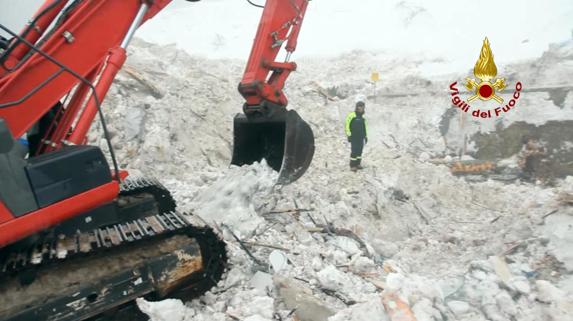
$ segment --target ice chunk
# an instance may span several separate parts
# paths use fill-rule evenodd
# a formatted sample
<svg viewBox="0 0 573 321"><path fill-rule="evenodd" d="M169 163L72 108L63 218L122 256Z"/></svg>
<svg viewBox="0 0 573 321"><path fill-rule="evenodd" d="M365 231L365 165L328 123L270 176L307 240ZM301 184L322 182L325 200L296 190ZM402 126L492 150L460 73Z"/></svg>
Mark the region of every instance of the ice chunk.
<svg viewBox="0 0 573 321"><path fill-rule="evenodd" d="M274 299L270 297L266 296L258 296L248 301L246 305L242 307L243 311L243 315L259 315L265 318L272 319L274 308Z"/></svg>
<svg viewBox="0 0 573 321"><path fill-rule="evenodd" d="M561 300L565 296L565 292L559 289L549 282L544 280L537 280L536 284L538 295L537 299L542 302L549 303L554 301Z"/></svg>
<svg viewBox="0 0 573 321"><path fill-rule="evenodd" d="M523 294L527 295L531 292L531 288L528 279L524 277L519 276L521 277L513 277L510 281L510 287L511 287L516 290Z"/></svg>
<svg viewBox="0 0 573 321"><path fill-rule="evenodd" d="M233 268L228 272L224 281L225 287L226 288L232 287L240 283L244 280L246 276L245 276L244 272L237 268Z"/></svg>
<svg viewBox="0 0 573 321"><path fill-rule="evenodd" d="M311 262L312 268L316 271L318 271L322 269L323 267L323 263L321 258L317 256L315 256L312 260L312 264Z"/></svg>
<svg viewBox="0 0 573 321"><path fill-rule="evenodd" d="M297 223L293 223L286 226L285 228L288 233L294 234L297 240L301 243L306 245L311 244L314 240L312 236L302 225Z"/></svg>
<svg viewBox="0 0 573 321"><path fill-rule="evenodd" d="M447 304L448 306L457 317L461 316L465 314L469 311L470 306L468 302L462 301L449 301Z"/></svg>
<svg viewBox="0 0 573 321"><path fill-rule="evenodd" d="M379 295L374 295L371 299L364 303L357 304L345 309L340 311L335 315L329 318L328 321L361 321L365 320L372 321L390 321L387 315Z"/></svg>
<svg viewBox="0 0 573 321"><path fill-rule="evenodd" d="M375 262L370 259L366 257L362 256L360 256L351 262L351 266L353 271L360 272L367 272L372 271L375 267Z"/></svg>
<svg viewBox="0 0 573 321"><path fill-rule="evenodd" d="M166 321L183 320L187 316L191 316L194 314L193 309L187 308L181 300L173 299L167 299L162 301L154 302L149 302L142 298L138 298L136 302L141 311L150 317L151 320L156 321Z"/></svg>
<svg viewBox="0 0 573 321"><path fill-rule="evenodd" d="M137 107L128 107L125 116L125 140L128 141L138 138L142 139L142 137L138 137L143 133L143 128L145 113L143 106L139 106Z"/></svg>
<svg viewBox="0 0 573 321"><path fill-rule="evenodd" d="M413 305L412 310L414 314L415 318L409 319L404 319L404 321L429 321L438 320L441 318L440 311L433 306L432 301L424 297L415 304ZM402 320L401 318L396 320Z"/></svg>
<svg viewBox="0 0 573 321"><path fill-rule="evenodd" d="M350 238L342 236L337 236L339 237L334 238L333 242L335 246L342 250L350 255L354 255L360 253L361 253L358 243L354 240Z"/></svg>
<svg viewBox="0 0 573 321"><path fill-rule="evenodd" d="M545 236L550 239L550 249L558 260L564 263L565 267L568 271L573 271L573 246L570 245L573 244L573 216L565 214L557 214L547 217L545 221L544 232Z"/></svg>
<svg viewBox="0 0 573 321"><path fill-rule="evenodd" d="M318 272L317 276L320 283L323 288L331 290L339 290L346 285L350 283L349 277L343 272L338 269L332 265L328 265L326 268Z"/></svg>
<svg viewBox="0 0 573 321"><path fill-rule="evenodd" d="M387 258L393 257L396 253L398 253L400 249L399 248L395 243L391 242L386 242L382 240L378 239L374 239L373 241L372 239L372 245L375 251L379 254Z"/></svg>
<svg viewBox="0 0 573 321"><path fill-rule="evenodd" d="M515 303L507 292L503 291L496 296L497 305L499 309L509 316L515 316L517 312L517 308Z"/></svg>
<svg viewBox="0 0 573 321"><path fill-rule="evenodd" d="M311 290L300 285L294 280L275 276L275 284L279 290L279 294L288 309L296 309L295 314L302 321L327 321L330 316L334 315L332 309L312 295L312 291Z"/></svg>
<svg viewBox="0 0 573 321"><path fill-rule="evenodd" d="M265 292L273 287L273 280L271 275L267 273L259 271L257 271L250 281L250 284L252 287L264 292Z"/></svg>

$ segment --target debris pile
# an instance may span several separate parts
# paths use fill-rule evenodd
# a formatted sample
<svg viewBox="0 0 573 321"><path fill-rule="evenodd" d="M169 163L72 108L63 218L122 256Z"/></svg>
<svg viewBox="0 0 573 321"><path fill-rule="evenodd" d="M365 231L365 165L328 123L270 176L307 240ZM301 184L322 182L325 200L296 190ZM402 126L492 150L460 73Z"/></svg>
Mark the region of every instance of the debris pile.
<svg viewBox="0 0 573 321"><path fill-rule="evenodd" d="M232 115L241 110L242 102L236 88L244 63L232 60L208 60L188 56L180 51L136 41L128 61L131 73L122 71L105 106L121 166L160 178L173 193L181 210L199 216L220 231L227 241L231 264L222 282L201 298L188 302L173 300L152 303L139 298L138 305L153 320L314 320L428 320L569 320L573 314L573 207L571 201L573 178L559 179L552 188L518 181L509 184L492 180L470 182L452 174L447 162L438 163L433 160L449 155L439 128L442 113L450 107L445 96L430 93L436 82L415 76L416 62L405 59L382 73L382 78L393 79L387 90L412 86L428 90L429 94L386 101L381 90L367 100L366 113L369 123L369 140L364 153L365 169L353 174L348 169L349 147L344 138L343 119L353 108L353 95L375 89L367 80L356 81L362 63L383 58L358 52L326 62L307 60L289 82L287 93L292 105L313 128L317 145L314 161L304 177L289 186L273 186L277 175L264 164L230 168ZM99 128L93 127L90 141L104 146ZM338 87L337 96L318 89ZM523 109L535 108L524 103Z"/></svg>

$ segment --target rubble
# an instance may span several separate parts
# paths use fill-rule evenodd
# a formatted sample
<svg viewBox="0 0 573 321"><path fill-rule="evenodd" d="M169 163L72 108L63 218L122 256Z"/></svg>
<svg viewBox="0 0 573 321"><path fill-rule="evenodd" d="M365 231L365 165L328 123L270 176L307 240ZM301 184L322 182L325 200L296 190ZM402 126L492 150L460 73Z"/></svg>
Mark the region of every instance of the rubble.
<svg viewBox="0 0 573 321"><path fill-rule="evenodd" d="M130 91L131 86L145 86L126 75L118 78L105 105L109 125L124 143L116 149L121 166L157 176L173 192L181 211L194 213L222 232L228 244L231 263L222 282L204 296L191 302L169 301L158 302L138 301L140 308L153 320L271 320L279 317L283 320L394 320L381 299L391 292L407 306L416 320L454 320L465 321L498 320L567 320L571 315L571 240L569 231L573 218L573 208L559 199L559 195L573 191L573 178L559 179L553 187L518 181L506 182L488 179L474 183L453 175L447 163L473 161L448 155L434 110L444 110L443 97L429 95L394 104L398 100L368 99L366 113L369 120L371 138L364 152L365 169L354 174L348 171L348 153L341 120L352 108L352 95L370 90L368 83L356 82L355 70L334 71L342 66L353 66L354 61L376 61L371 54L358 53L328 61L308 60L288 84L287 93L294 107L314 128L317 148L313 164L301 179L289 186L273 186L277 175L264 164L230 168L231 115L240 111L241 97L235 90L244 63L232 60L217 61L188 56L180 51L135 41L128 62L144 79L151 79L163 97L158 99L147 90ZM324 88L339 84L349 95L325 102L324 96L304 89L315 88L314 81ZM398 77L405 70L414 70L417 64L403 60L401 66L385 71L397 86L409 84ZM273 251L281 251L289 262L272 269L269 257ZM95 125L90 135L90 142L104 146L99 128ZM431 162L439 156L445 163ZM324 70L319 76L309 70ZM337 82L328 77L337 73Z"/></svg>
<svg viewBox="0 0 573 321"><path fill-rule="evenodd" d="M312 295L312 291L309 289L296 284L296 281L282 278L277 278L275 282L279 290L279 295L288 309L293 310L295 315L302 321L328 321L328 318L334 314L332 309Z"/></svg>

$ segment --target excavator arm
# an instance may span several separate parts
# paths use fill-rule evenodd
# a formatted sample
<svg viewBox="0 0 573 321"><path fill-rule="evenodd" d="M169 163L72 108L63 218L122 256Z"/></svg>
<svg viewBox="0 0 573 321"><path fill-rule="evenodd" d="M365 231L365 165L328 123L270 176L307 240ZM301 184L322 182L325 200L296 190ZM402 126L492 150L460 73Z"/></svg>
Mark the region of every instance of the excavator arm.
<svg viewBox="0 0 573 321"><path fill-rule="evenodd" d="M139 0L116 1L110 0L88 1L77 1L66 8L67 0L47 0L35 15L30 24L21 32L19 37L3 26L3 30L15 36L0 57L0 117L4 119L15 137L20 137L42 118L51 109L66 96L72 97L57 112L57 127L55 120L43 139L43 145L37 154L58 149L67 144L82 144L100 105L117 73L121 68L126 58L126 49L135 31L142 23L151 18L172 1L170 0L143 1ZM54 28L48 29L54 23Z"/></svg>
<svg viewBox="0 0 573 321"><path fill-rule="evenodd" d="M282 106L287 106L287 99L283 91L285 83L291 71L296 70L296 63L287 61L291 54L295 51L299 34L309 0L293 0L289 1L269 0L265 5L260 23L250 55L243 78L239 86L239 91L246 100L246 112L253 112L254 106L259 106L265 101ZM286 52L286 59L283 63L275 60L283 48Z"/></svg>
<svg viewBox="0 0 573 321"><path fill-rule="evenodd" d="M301 177L310 165L314 152L314 137L310 127L294 110L286 111L288 101L283 91L287 79L290 73L296 69L297 65L289 60L297 45L297 41L309 0L267 0L263 10L261 19L244 75L238 89L245 100L242 114L238 114L234 120L234 147L232 163L240 166L265 159L270 166L279 172L279 183L287 184ZM280 53L285 53L285 61L276 61Z"/></svg>

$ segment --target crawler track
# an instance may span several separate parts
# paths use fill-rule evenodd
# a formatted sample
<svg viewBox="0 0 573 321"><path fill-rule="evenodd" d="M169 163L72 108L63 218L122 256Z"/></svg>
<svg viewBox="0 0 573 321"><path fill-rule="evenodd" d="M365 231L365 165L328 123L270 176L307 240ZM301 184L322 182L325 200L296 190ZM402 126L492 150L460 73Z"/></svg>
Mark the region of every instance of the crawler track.
<svg viewBox="0 0 573 321"><path fill-rule="evenodd" d="M194 217L171 210L175 204L166 190L153 180L137 179L128 181L122 188L120 198L147 197L151 195L157 200L156 213L147 212L139 218L87 231L63 235L48 233L38 237L30 244L20 245L0 257L0 320L83 320L100 314L141 296L152 298L177 297L191 297L200 295L217 283L224 271L227 258L225 245L210 228L192 223Z"/></svg>

